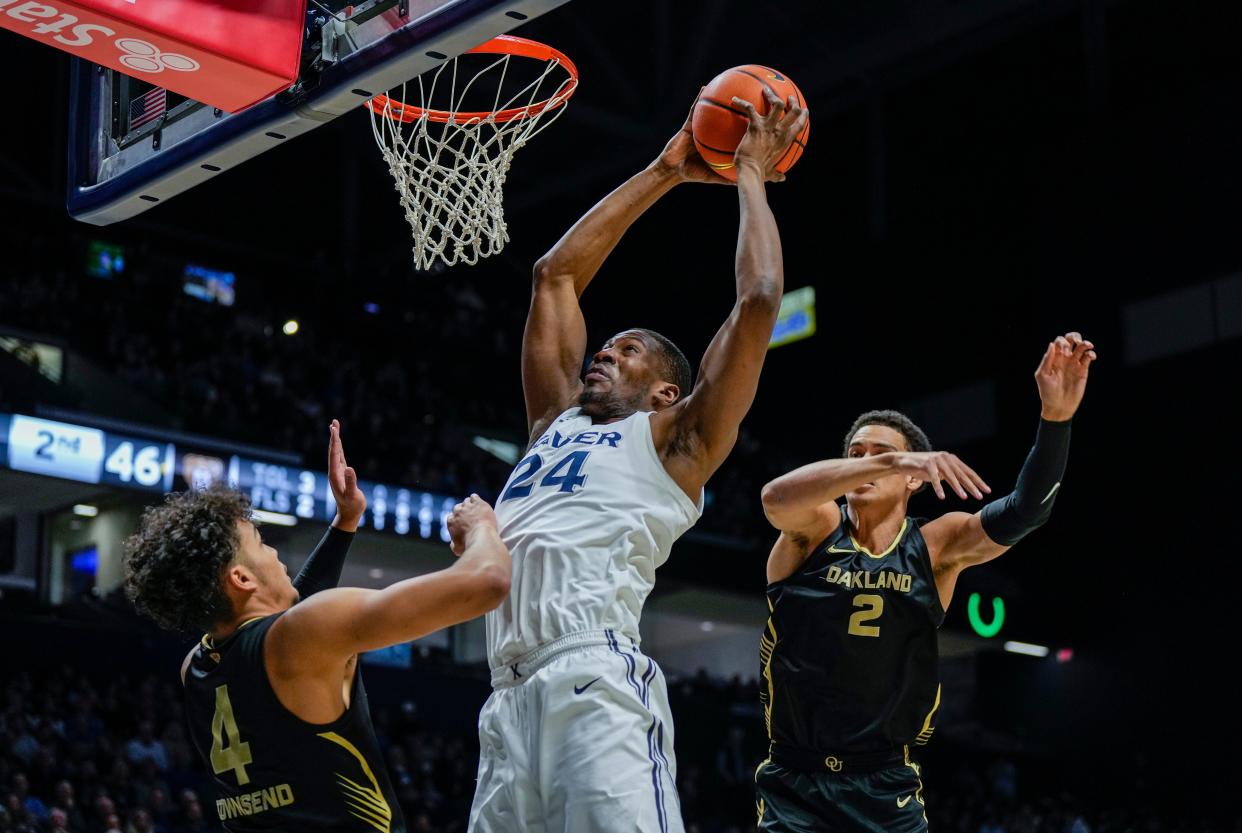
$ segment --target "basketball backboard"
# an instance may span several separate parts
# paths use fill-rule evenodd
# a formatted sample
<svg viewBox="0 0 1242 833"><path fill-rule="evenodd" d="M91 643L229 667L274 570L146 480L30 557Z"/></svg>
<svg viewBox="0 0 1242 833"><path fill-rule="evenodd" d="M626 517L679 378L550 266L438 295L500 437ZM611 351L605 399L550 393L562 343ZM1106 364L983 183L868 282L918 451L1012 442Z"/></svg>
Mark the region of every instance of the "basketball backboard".
<svg viewBox="0 0 1242 833"><path fill-rule="evenodd" d="M372 97L425 72L452 57L563 4L569 0L373 0L355 5L312 1L309 6L299 79L292 87L234 114L161 90L154 84L75 58L71 72L67 208L72 217L96 225L106 225L132 217L258 155L361 106Z"/></svg>

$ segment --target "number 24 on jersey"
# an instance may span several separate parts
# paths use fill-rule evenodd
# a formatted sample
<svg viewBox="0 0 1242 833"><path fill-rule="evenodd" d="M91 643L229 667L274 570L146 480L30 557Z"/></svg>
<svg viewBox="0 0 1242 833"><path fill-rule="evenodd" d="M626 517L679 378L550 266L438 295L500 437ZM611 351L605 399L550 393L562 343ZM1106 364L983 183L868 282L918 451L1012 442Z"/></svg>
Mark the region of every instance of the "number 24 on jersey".
<svg viewBox="0 0 1242 833"><path fill-rule="evenodd" d="M512 499L528 497L535 488L555 488L564 493L573 493L585 484L587 477L582 470L591 451L576 451L559 460L540 480L538 476L545 462L540 454L531 454L518 463L515 474L510 484L501 497L499 503Z"/></svg>

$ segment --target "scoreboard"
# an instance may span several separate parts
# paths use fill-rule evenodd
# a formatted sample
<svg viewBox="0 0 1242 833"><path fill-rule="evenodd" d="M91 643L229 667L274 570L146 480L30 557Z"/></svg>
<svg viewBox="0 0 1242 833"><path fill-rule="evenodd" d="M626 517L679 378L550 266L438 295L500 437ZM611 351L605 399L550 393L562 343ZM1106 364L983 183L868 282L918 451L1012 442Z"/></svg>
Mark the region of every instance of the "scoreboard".
<svg viewBox="0 0 1242 833"><path fill-rule="evenodd" d="M326 473L280 462L194 447L192 442L134 436L97 428L0 411L0 467L79 482L161 493L188 488L203 488L222 481L246 493L257 510L288 515L301 520L330 522L337 512ZM381 532L447 542L449 538L445 520L459 498L370 481L358 481L369 506L359 526Z"/></svg>
<svg viewBox="0 0 1242 833"><path fill-rule="evenodd" d="M175 449L173 444L124 436L93 428L20 415L0 414L0 435L6 465L12 469L64 479L96 484L121 486L160 492L170 491L173 487Z"/></svg>

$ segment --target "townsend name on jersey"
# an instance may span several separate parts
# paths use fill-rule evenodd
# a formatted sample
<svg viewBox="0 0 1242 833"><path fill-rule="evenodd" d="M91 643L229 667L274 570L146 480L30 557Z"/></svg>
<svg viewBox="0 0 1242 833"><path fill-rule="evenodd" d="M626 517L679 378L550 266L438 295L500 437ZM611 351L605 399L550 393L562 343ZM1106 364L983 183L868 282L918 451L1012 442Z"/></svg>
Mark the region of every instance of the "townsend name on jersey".
<svg viewBox="0 0 1242 833"><path fill-rule="evenodd" d="M294 796L290 784L283 784L278 786L234 797L218 799L216 803L217 814L222 821L242 816L249 816L294 803Z"/></svg>

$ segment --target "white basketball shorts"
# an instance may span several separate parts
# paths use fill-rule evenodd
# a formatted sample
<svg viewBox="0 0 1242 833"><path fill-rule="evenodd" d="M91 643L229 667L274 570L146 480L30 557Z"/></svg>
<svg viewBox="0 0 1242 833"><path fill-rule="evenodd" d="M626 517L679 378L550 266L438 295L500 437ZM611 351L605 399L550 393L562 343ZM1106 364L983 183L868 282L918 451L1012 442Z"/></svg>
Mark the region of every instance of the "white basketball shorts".
<svg viewBox="0 0 1242 833"><path fill-rule="evenodd" d="M480 713L479 730L481 751L476 791L469 821L469 833L684 833L676 789L672 722L664 676L654 661L640 652L634 640L609 629L571 634L533 651L507 668L493 670L493 691Z"/></svg>

